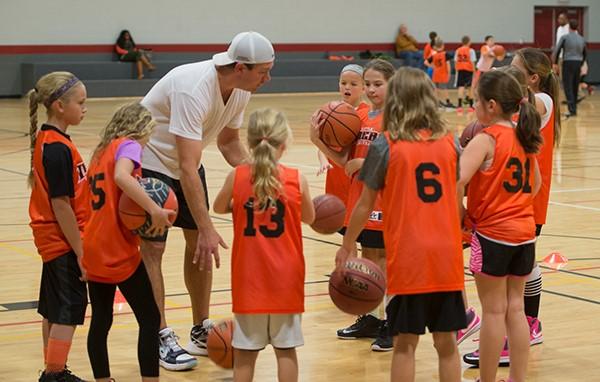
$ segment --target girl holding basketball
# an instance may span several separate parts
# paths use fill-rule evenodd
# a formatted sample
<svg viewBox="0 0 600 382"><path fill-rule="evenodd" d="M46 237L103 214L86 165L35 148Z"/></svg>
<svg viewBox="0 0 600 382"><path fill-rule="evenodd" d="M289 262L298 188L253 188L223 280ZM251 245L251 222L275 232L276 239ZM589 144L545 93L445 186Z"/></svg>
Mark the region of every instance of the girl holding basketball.
<svg viewBox="0 0 600 382"><path fill-rule="evenodd" d="M84 225L88 217L86 166L80 154L67 133L68 126L79 125L86 113L86 88L78 78L67 72L55 72L42 76L28 95L30 107L30 133L31 167L28 180L31 188L29 212L35 244L43 262L38 309L38 313L43 316L42 326L45 368L38 381L61 381L67 379L74 381L82 381L65 367L76 326L83 324L87 304L86 273L81 263L83 252L81 239ZM44 104L48 119L39 129L37 124L38 104Z"/></svg>
<svg viewBox="0 0 600 382"><path fill-rule="evenodd" d="M150 112L138 102L121 106L101 133L101 140L94 152L88 174L90 185L89 199L92 212L85 229L83 247L84 251L83 264L87 270L90 300L92 307L92 316L87 343L88 354L96 381L111 381L107 345L107 338L112 322L115 291L118 286L134 313L139 326L138 345L138 360L143 381L159 381L159 342L158 338L160 315L152 294L152 288L139 252L139 238L119 222L118 209L120 197L124 193L151 215L152 224L147 232L151 235L161 235L170 224L169 217L176 212L161 208L148 196L135 177L141 175L141 157L142 147L147 141L155 124Z"/></svg>
<svg viewBox="0 0 600 382"><path fill-rule="evenodd" d="M477 118L486 128L476 135L466 147L460 159L460 175L458 183L458 200L463 201L464 187L469 182L466 213L475 228L472 238L470 268L474 275L483 313L480 336L479 365L482 382L494 382L506 332L510 346L510 380L516 382L525 381L529 348L529 328L524 311L523 296L526 277L531 273L535 259L535 233L533 199L541 185L540 173L535 155L542 143L540 132L540 117L535 108L523 95L523 88L512 75L499 70L485 73L481 76L476 91L477 101L475 106ZM511 117L518 112L518 122L514 123ZM464 214L462 201L459 206Z"/></svg>
<svg viewBox="0 0 600 382"><path fill-rule="evenodd" d="M463 265L459 213L456 202L456 177L459 148L458 143L441 118L433 84L424 72L413 68L400 68L390 81L383 122L383 132L371 145L359 177L364 184L360 198L352 214L343 243L336 256L336 266L340 266L351 256L356 256L355 240L380 194L384 216L394 216L394 219L384 219L384 234L386 239L387 267L387 294L391 297L386 309L390 331L394 341L391 376L391 381L415 381L415 352L419 339L427 327L432 334L439 361L440 382L457 382L461 380L460 359L456 342L456 331L467 326L461 291L464 287Z"/></svg>
<svg viewBox="0 0 600 382"><path fill-rule="evenodd" d="M342 69L339 80L339 92L343 101L351 105L358 111L368 109L368 105L360 99L364 93L363 67L355 64L349 64ZM318 150L318 158L320 163L320 167L317 173L319 175L326 172L326 179L325 192L336 196L345 203L347 198L350 180L345 173L344 168L337 165L325 155L322 151Z"/></svg>
<svg viewBox="0 0 600 382"><path fill-rule="evenodd" d="M346 214L345 225L349 223L350 216L360 196L363 186L362 182L357 178L371 144L381 132L384 105L386 100L387 82L393 75L396 69L388 61L377 59L369 62L365 67L363 76L367 96L371 102L371 110L358 112L362 122L358 140L351 146L343 149L340 153L330 149L319 137L319 115L315 115L312 122L311 141L324 153L337 164L344 167L347 174L351 180L346 206ZM361 232L357 237L357 241L361 243L362 256L376 263L381 269L385 269L385 251L383 235L383 217L380 198L378 198ZM385 321L379 319L379 308L370 314L359 317L355 323L348 327L336 331L339 339L354 339L362 337L376 338L371 347L375 351L392 351L392 338L388 333Z"/></svg>
<svg viewBox="0 0 600 382"><path fill-rule="evenodd" d="M232 213L234 229L231 270L234 323L232 345L234 349L234 382L252 381L258 352L270 344L274 347L277 360L279 381L298 381L298 362L295 348L303 344L301 317L304 310L304 290L305 268L302 242L301 221L309 224L313 222L315 214L306 179L299 171L282 165L279 161L291 139L291 130L283 113L272 109L260 109L250 114L248 128L248 143L251 153L251 163L238 166L227 177L224 185L214 201L214 211L221 214Z"/></svg>

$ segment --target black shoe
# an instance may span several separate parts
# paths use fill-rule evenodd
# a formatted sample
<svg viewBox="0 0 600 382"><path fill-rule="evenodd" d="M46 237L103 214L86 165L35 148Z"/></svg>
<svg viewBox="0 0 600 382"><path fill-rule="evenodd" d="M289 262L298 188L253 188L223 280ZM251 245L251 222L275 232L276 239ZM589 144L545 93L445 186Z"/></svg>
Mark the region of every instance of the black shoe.
<svg viewBox="0 0 600 382"><path fill-rule="evenodd" d="M444 107L449 108L456 108L456 106L449 101L445 103L444 106Z"/></svg>
<svg viewBox="0 0 600 382"><path fill-rule="evenodd" d="M42 372L38 382L84 382L86 381L75 375L66 367L63 371L56 373L48 373Z"/></svg>
<svg viewBox="0 0 600 382"><path fill-rule="evenodd" d="M377 338L380 329L381 321L377 318L372 315L368 314L367 315L359 316L354 324L346 328L337 331L337 337L341 339L375 338Z"/></svg>
<svg viewBox="0 0 600 382"><path fill-rule="evenodd" d="M383 320L380 327L379 333L375 341L372 343L371 348L372 351L381 352L387 352L393 350L393 337L389 334L389 330L388 325L386 320Z"/></svg>
<svg viewBox="0 0 600 382"><path fill-rule="evenodd" d="M566 112L564 115L564 118L567 119L572 118L570 117L575 117L578 115L575 113Z"/></svg>

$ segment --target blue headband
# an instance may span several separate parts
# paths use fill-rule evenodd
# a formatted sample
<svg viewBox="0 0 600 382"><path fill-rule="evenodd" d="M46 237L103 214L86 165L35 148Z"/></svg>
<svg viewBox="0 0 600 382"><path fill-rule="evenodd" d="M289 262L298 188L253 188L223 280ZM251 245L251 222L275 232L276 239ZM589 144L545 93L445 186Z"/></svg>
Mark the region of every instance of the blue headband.
<svg viewBox="0 0 600 382"><path fill-rule="evenodd" d="M64 84L52 93L48 99L44 102L44 107L49 108L52 104L52 103L61 97L70 89L77 83L81 81L76 77L74 76L70 79Z"/></svg>

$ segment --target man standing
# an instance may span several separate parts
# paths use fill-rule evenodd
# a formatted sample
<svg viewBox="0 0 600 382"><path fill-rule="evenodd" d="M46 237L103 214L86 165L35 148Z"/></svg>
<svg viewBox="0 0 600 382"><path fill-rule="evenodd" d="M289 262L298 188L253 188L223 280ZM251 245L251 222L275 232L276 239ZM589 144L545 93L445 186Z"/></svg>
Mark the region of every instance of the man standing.
<svg viewBox="0 0 600 382"><path fill-rule="evenodd" d="M274 58L274 49L269 40L257 32L244 32L235 36L227 51L215 55L209 60L176 67L159 80L144 98L142 104L150 110L157 124L142 156L143 176L161 179L173 189L179 202L179 212L174 225L182 228L185 240L184 279L191 300L193 319L193 326L187 351L181 348L172 329L167 326L165 316L165 291L161 265L167 237L142 238L141 252L150 277L155 298L161 314L160 347L160 365L169 370L186 370L196 366L197 360L189 354L206 355L206 337L212 324L208 319L212 277L212 257L218 269L220 262L218 248L227 246L212 224L208 211L208 198L204 170L201 164L202 153L209 143L216 139L218 149L231 166L236 166L248 159L248 151L239 139L239 129L243 121L243 114L252 93L269 80Z"/></svg>
<svg viewBox="0 0 600 382"><path fill-rule="evenodd" d="M422 58L422 54L417 47L418 43L414 37L408 34L407 25L401 24L399 28L398 34L396 38L395 45L395 53L397 58L401 58L405 61L407 66L418 68L423 68Z"/></svg>
<svg viewBox="0 0 600 382"><path fill-rule="evenodd" d="M566 118L576 116L577 108L577 95L579 86L581 67L586 58L586 53L585 40L577 33L578 25L578 21L574 19L569 21L569 33L561 38L552 54L553 66L554 71L558 73L558 58L562 52L563 57L562 68L562 74L563 86L568 106L568 113L565 114Z"/></svg>
<svg viewBox="0 0 600 382"><path fill-rule="evenodd" d="M569 24L567 16L565 13L560 13L557 20L559 25L557 28L556 33L555 46L558 46L558 43L562 37L563 36L568 34L569 32Z"/></svg>

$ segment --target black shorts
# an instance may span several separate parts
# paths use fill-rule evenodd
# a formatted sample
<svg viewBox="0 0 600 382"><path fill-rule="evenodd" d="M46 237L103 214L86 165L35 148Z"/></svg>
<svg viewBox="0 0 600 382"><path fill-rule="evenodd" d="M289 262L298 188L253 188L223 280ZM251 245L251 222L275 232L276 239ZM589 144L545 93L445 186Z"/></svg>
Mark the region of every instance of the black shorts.
<svg viewBox="0 0 600 382"><path fill-rule="evenodd" d="M390 333L393 337L399 334L413 334L420 335L425 334L426 326L430 332L452 332L463 329L467 326L465 309L461 291L453 291L451 292L441 292L407 295L395 295L389 302L386 308L387 317Z"/></svg>
<svg viewBox="0 0 600 382"><path fill-rule="evenodd" d="M185 229L197 230L197 227L187 203L179 180L170 177L162 173L146 169L142 169L142 176L156 178L166 183L174 192L177 198L178 204L178 214L173 226L179 227ZM208 192L206 182L204 167L202 165L198 171L205 194L205 201L207 209L209 208ZM155 237L141 237L146 240L163 242L166 241L167 235L167 230L163 236Z"/></svg>
<svg viewBox="0 0 600 382"><path fill-rule="evenodd" d="M72 251L43 264L38 305L38 313L50 322L54 324L71 325L83 325L87 304L87 292L86 283L79 280L81 273L77 260L76 254Z"/></svg>
<svg viewBox="0 0 600 382"><path fill-rule="evenodd" d="M458 70L457 73L457 87L470 87L472 83L473 76L473 72L469 71L462 70Z"/></svg>
<svg viewBox="0 0 600 382"><path fill-rule="evenodd" d="M535 232L536 237L539 237L541 234L542 229L543 225L544 224L536 224L536 234Z"/></svg>
<svg viewBox="0 0 600 382"><path fill-rule="evenodd" d="M383 232L375 230L363 229L359 235L356 241L361 244L362 248L363 247L378 249L385 249L384 243Z"/></svg>
<svg viewBox="0 0 600 382"><path fill-rule="evenodd" d="M499 243L489 240L483 237L478 233L474 233L472 237L471 250L471 255L469 268L474 273L481 273L491 276L502 277L510 275L515 276L526 276L532 271L535 261L535 242L519 245L512 246Z"/></svg>

